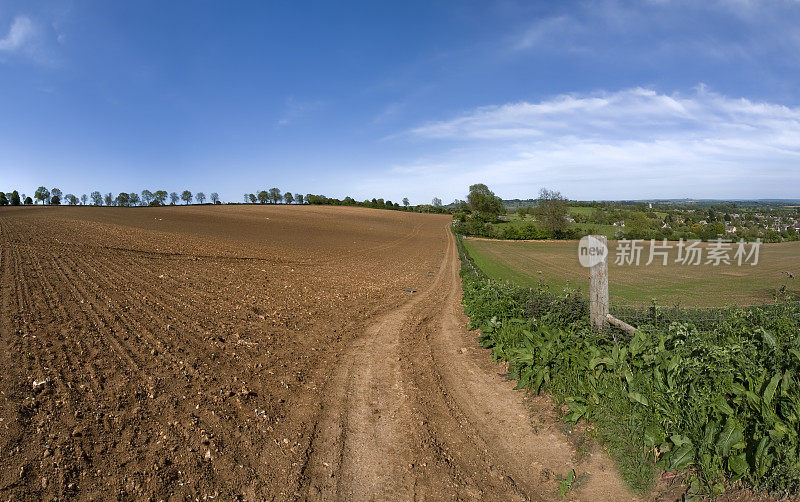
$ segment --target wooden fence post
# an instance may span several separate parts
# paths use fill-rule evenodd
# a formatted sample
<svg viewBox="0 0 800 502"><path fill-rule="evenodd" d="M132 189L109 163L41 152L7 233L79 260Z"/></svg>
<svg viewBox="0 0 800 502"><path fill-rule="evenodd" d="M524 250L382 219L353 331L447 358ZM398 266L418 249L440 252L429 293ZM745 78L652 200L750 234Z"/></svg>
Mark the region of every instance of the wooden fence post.
<svg viewBox="0 0 800 502"><path fill-rule="evenodd" d="M590 286L589 290L590 302L590 318L593 328L598 331L604 331L608 325L609 303L608 280L608 252L606 235L591 235L590 238L595 240L596 245L602 244L602 247L606 250L602 259L596 264L590 267Z"/></svg>

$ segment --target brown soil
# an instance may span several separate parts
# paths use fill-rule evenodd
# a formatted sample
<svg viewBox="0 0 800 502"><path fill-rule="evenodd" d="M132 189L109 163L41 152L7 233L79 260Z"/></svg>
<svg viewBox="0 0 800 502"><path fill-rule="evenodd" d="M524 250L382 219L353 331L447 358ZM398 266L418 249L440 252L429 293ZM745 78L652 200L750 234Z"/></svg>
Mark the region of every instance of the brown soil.
<svg viewBox="0 0 800 502"><path fill-rule="evenodd" d="M582 443L558 424L550 401L516 392L465 328L455 243L448 229L449 217L351 208L268 206L158 208L8 208L0 210L0 286L0 499L260 500L556 500L559 478L574 468L579 477L566 499L593 500L634 500L600 448Z"/></svg>

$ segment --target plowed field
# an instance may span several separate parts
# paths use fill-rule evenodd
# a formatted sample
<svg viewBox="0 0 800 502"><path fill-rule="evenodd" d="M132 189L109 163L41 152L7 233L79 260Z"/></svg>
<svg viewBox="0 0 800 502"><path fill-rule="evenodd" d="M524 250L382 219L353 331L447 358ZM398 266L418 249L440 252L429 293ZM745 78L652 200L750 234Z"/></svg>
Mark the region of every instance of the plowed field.
<svg viewBox="0 0 800 502"><path fill-rule="evenodd" d="M553 421L550 403L515 392L475 342L461 311L457 256L447 217L390 211L304 206L194 206L159 208L26 207L0 209L0 499L253 500L441 500L464 499L516 500L554 498L559 476L574 468L582 481L569 495L589 500L631 498L601 451L577 455L577 447ZM531 423L531 407L545 420Z"/></svg>

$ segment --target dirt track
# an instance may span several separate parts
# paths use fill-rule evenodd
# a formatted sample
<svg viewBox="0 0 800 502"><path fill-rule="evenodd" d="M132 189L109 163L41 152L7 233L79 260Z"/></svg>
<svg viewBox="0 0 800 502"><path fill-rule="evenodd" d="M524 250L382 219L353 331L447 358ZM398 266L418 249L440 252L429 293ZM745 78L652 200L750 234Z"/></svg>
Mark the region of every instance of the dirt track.
<svg viewBox="0 0 800 502"><path fill-rule="evenodd" d="M74 498L268 500L502 500L555 499L559 476L574 468L580 479L567 497L593 501L632 499L604 455L576 444L556 423L550 402L515 391L465 328L455 242L447 229L449 217L349 208L264 206L214 207L161 208L12 208L0 210L1 255L0 376L0 499Z"/></svg>

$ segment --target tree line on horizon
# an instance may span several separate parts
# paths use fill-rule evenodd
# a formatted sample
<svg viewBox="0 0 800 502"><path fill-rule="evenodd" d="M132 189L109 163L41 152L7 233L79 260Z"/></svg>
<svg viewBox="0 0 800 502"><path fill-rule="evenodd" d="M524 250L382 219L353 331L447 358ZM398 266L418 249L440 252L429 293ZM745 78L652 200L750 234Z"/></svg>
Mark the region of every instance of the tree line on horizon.
<svg viewBox="0 0 800 502"><path fill-rule="evenodd" d="M15 206L24 205L87 205L90 201L92 206L115 206L119 207L175 205L181 202L188 205L194 200L199 204L204 204L207 198L204 192L193 193L187 189L181 193L173 192L169 193L164 190L151 191L146 189L139 192L121 192L115 196L112 192L103 194L97 190L88 195L84 194L79 197L71 193L65 194L58 188L49 189L41 185L35 192L33 198L24 194L20 195L17 190L8 193L0 192L0 206L9 205ZM294 194L288 191L284 193L277 186L254 193L244 193L244 204L285 204L336 205L437 213L450 213L460 201L456 200L449 206L444 206L440 198L434 197L431 203L412 206L406 196L402 200L402 204L379 198L358 201L349 196L341 199L314 194ZM209 199L212 204L222 204L217 192L211 192Z"/></svg>
<svg viewBox="0 0 800 502"><path fill-rule="evenodd" d="M167 205L167 198L173 206L182 201L187 204L195 200L200 204L204 204L207 198L214 204L221 204L220 198L217 192L213 192L207 197L203 191L195 194L188 190L184 190L181 194L174 192L169 193L164 190L151 191L147 189L143 190L139 193L135 192L122 192L115 196L112 192L104 194L94 190L90 195L84 194L79 197L71 193L65 194L58 188L48 189L41 185L35 192L33 198L24 194L20 195L17 189L9 193L0 192L0 205L32 205L40 203L44 205L86 205L90 198L92 206L117 206L122 207L145 206L160 206Z"/></svg>

